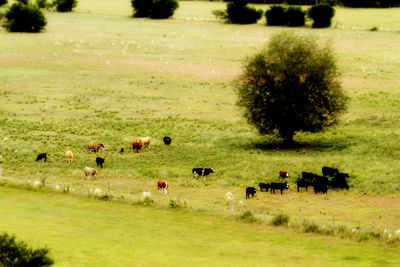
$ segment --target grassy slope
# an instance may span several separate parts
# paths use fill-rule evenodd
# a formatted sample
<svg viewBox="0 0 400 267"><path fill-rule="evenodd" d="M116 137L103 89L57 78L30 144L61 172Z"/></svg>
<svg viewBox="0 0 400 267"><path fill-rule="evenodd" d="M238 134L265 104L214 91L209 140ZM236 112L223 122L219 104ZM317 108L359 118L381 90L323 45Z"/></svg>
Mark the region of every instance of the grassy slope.
<svg viewBox="0 0 400 267"><path fill-rule="evenodd" d="M103 141L109 148L104 169L100 171L99 181L104 183L108 180L134 184L138 191L153 189L155 181L161 178L168 180L174 193L189 194L198 200L202 196L222 197L226 191L233 191L237 200L244 198L244 186L255 185L260 181L275 179L279 170L286 170L292 173L291 184L302 171L320 172L321 165L333 166L350 173L354 190L349 193L333 193L326 197L291 193L286 197L258 194L260 198L246 202L260 209L278 207L296 214L299 208L312 215L340 216L357 222L360 218L368 227L373 219L382 226L400 227L398 210L400 183L398 159L400 155L399 64L398 9L337 9L335 28L320 30L305 28L288 29L296 33L317 35L322 41L331 40L338 57L338 65L343 73L343 86L351 100L349 111L338 126L322 134L310 135L301 133L296 137L306 149L289 150L269 149L276 140L258 136L256 132L244 122L234 104L235 98L230 81L239 74L242 59L259 51L271 34L288 28L263 26L263 21L256 25L228 25L216 22L210 11L224 8L224 3L202 2L181 2L174 19L164 20L132 19L129 1L80 0L77 12L67 14L46 12L49 23L46 32L39 34L20 34L0 33L0 124L0 153L4 158L3 168L24 175L49 177L50 172L68 179L81 180L84 165L94 166L95 155L86 153L84 146L89 140ZM134 137L152 135L152 147L139 154L127 153L121 156L117 152L121 146L128 148ZM190 170L196 166L211 166L216 170L207 183L191 183ZM50 154L48 163L34 163L35 154L46 150ZM389 195L384 197L359 197L359 191L374 192ZM72 150L76 156L70 167L64 158L65 150ZM173 137L172 147L165 147L160 140L165 135ZM367 31L372 25L385 30L376 32ZM371 18L367 22L363 16Z"/></svg>
<svg viewBox="0 0 400 267"><path fill-rule="evenodd" d="M247 225L227 218L211 217L207 214L189 211L171 211L154 208L146 208L115 203L97 201L57 194L48 194L1 187L0 194L0 230L16 234L18 238L33 246L49 246L57 266L161 266L243 266L322 266L364 266L368 265L393 266L400 264L399 250L377 243L354 243L350 241L297 233L282 229L261 225Z"/></svg>

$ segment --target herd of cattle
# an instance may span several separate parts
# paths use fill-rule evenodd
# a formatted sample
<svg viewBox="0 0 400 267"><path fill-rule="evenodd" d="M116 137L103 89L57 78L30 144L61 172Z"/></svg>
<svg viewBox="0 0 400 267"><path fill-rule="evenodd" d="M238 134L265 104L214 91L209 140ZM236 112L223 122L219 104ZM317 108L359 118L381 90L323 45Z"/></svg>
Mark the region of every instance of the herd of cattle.
<svg viewBox="0 0 400 267"><path fill-rule="evenodd" d="M316 195L319 192L327 194L328 189L344 189L348 190L349 186L346 178L350 178L349 177L348 173L340 173L337 168L326 167L322 167L322 176L313 173L307 172L302 172L302 176L296 179L297 193L303 186L308 192L308 187L312 186ZM253 198L257 191L263 191L268 192L268 190L275 194L275 190L279 190L283 195L283 190L291 188L287 182L278 183L280 182L273 182L269 183L259 183L259 190L254 187L246 187L246 198L249 198L251 195ZM288 173L280 170L279 177L284 179L290 176Z"/></svg>
<svg viewBox="0 0 400 267"><path fill-rule="evenodd" d="M308 172L302 172L302 176L296 179L297 193L303 186L308 192L308 187L312 186L316 195L320 192L327 194L328 189L350 189L346 179L350 176L346 173L340 173L337 168L326 167L322 167L322 176ZM291 188L287 181L282 182L259 183L259 189L252 187L246 187L246 199L251 196L254 197L257 191L265 192L269 191L274 194L276 190L283 194L283 191ZM140 137L132 142L132 150L138 152L145 146L150 147L151 137ZM193 168L192 173L194 181L198 176L203 176L203 180L209 175L215 171L211 168ZM103 144L95 142L90 142L86 144L86 150L94 152L105 151L106 147ZM168 188L168 183L165 181L158 181L157 188L159 192L167 193ZM84 166L84 176L93 176L99 173L92 167ZM285 171L279 171L279 179L285 179L289 177L289 173ZM102 168L105 161L105 159L100 157L96 157L96 164ZM47 153L41 153L37 156L36 161L42 160L47 161ZM67 160L72 164L73 156L72 151L67 151L65 154ZM166 135L163 139L165 145L171 145L171 138ZM124 153L124 148L120 148L120 152Z"/></svg>

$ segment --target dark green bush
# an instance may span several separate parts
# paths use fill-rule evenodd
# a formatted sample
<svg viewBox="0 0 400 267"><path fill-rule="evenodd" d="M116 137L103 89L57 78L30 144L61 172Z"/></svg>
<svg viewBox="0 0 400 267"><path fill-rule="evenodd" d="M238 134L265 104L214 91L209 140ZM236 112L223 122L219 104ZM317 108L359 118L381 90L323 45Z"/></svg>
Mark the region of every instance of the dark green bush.
<svg viewBox="0 0 400 267"><path fill-rule="evenodd" d="M8 3L8 0L0 0L0 6L4 5Z"/></svg>
<svg viewBox="0 0 400 267"><path fill-rule="evenodd" d="M226 14L227 22L237 24L249 24L256 23L261 17L263 13L263 11L261 10L257 10L253 8L247 6L247 0L233 0L235 1L227 3L227 8L225 12Z"/></svg>
<svg viewBox="0 0 400 267"><path fill-rule="evenodd" d="M132 8L133 6L134 12L133 17L149 17L150 15L150 11L152 6L153 0L132 0L131 2Z"/></svg>
<svg viewBox="0 0 400 267"><path fill-rule="evenodd" d="M323 28L330 27L331 25L331 21L335 13L335 12L334 8L330 5L325 3L321 4L318 4L313 6L308 10L307 15L309 18L313 20L312 28Z"/></svg>
<svg viewBox="0 0 400 267"><path fill-rule="evenodd" d="M55 0L53 3L56 8L57 11L60 12L70 12L75 8L77 4L77 0Z"/></svg>
<svg viewBox="0 0 400 267"><path fill-rule="evenodd" d="M239 215L238 219L241 221L248 223L254 223L259 221L257 219L251 211L246 211L244 212L240 215Z"/></svg>
<svg viewBox="0 0 400 267"><path fill-rule="evenodd" d="M0 235L0 266L33 266L37 267L42 266L50 266L54 264L54 261L47 255L50 249L46 248L33 249L28 247L24 242L20 241L16 241L15 236L10 236L6 233Z"/></svg>
<svg viewBox="0 0 400 267"><path fill-rule="evenodd" d="M287 23L286 8L285 8L281 6L271 6L265 13L267 24L267 25L272 26L279 26L286 25Z"/></svg>
<svg viewBox="0 0 400 267"><path fill-rule="evenodd" d="M305 12L299 7L290 7L292 6L288 7L286 14L287 18L287 26L293 27L297 27L304 26L305 24Z"/></svg>
<svg viewBox="0 0 400 267"><path fill-rule="evenodd" d="M45 26L47 22L42 11L38 7L37 5L31 4L24 4L20 2L19 3L15 3L7 10L5 15L6 21L4 26L8 31L13 32L40 32Z"/></svg>
<svg viewBox="0 0 400 267"><path fill-rule="evenodd" d="M47 0L36 0L36 4L39 8L43 9L48 7L50 6L48 2L47 4Z"/></svg>
<svg viewBox="0 0 400 267"><path fill-rule="evenodd" d="M273 217L272 224L275 226L287 225L289 221L289 216L285 214L278 214Z"/></svg>
<svg viewBox="0 0 400 267"><path fill-rule="evenodd" d="M166 19L172 16L177 8L179 7L178 1L176 0L153 0L152 6L150 12L150 18L155 19Z"/></svg>

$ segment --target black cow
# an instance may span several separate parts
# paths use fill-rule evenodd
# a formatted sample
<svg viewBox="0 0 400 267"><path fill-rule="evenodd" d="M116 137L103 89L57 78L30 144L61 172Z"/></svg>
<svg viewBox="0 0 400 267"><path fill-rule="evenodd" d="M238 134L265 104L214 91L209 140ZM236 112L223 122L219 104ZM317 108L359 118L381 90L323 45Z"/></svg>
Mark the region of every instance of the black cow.
<svg viewBox="0 0 400 267"><path fill-rule="evenodd" d="M250 196L251 194L253 198L254 196L254 195L257 193L255 192L259 190L253 187L247 187L246 190L246 198L247 200Z"/></svg>
<svg viewBox="0 0 400 267"><path fill-rule="evenodd" d="M278 183L272 182L270 188L271 186L271 193L274 193L275 195L275 190L279 190L281 191L281 195L283 194L283 190L288 189L290 188L289 184L287 182L283 183Z"/></svg>
<svg viewBox="0 0 400 267"><path fill-rule="evenodd" d="M102 168L104 167L102 166L105 160L103 159L105 158L97 157L96 158L97 168L100 164L101 169Z"/></svg>
<svg viewBox="0 0 400 267"><path fill-rule="evenodd" d="M167 136L165 136L164 138L163 136L163 141L165 145L170 145L171 143L171 138Z"/></svg>
<svg viewBox="0 0 400 267"><path fill-rule="evenodd" d="M38 155L36 159L36 161L38 161L42 159L44 159L44 162L47 162L47 153L42 153L38 154Z"/></svg>
<svg viewBox="0 0 400 267"><path fill-rule="evenodd" d="M210 173L214 173L213 169L211 168L193 168L192 171L193 175L193 179L195 180L197 176L203 176L204 180Z"/></svg>
<svg viewBox="0 0 400 267"><path fill-rule="evenodd" d="M319 176L313 173L306 172L302 172L302 178L307 180L310 181L314 181L315 177L317 176Z"/></svg>
<svg viewBox="0 0 400 267"><path fill-rule="evenodd" d="M299 188L301 187L305 187L307 192L308 192L308 188L310 185L311 187L313 183L314 182L307 179L302 178L298 178L296 181L297 187L297 192L299 192Z"/></svg>
<svg viewBox="0 0 400 267"><path fill-rule="evenodd" d="M328 178L323 176L320 176L316 175L313 184L315 194L320 193L318 192L326 193L327 195L328 187L330 184L330 182Z"/></svg>
<svg viewBox="0 0 400 267"><path fill-rule="evenodd" d="M270 188L272 186L268 183L259 183L260 191L262 192L264 188L267 193Z"/></svg>
<svg viewBox="0 0 400 267"><path fill-rule="evenodd" d="M124 148L121 148L120 151L120 153L124 153Z"/></svg>
<svg viewBox="0 0 400 267"><path fill-rule="evenodd" d="M331 181L331 185L332 189L342 189L346 188L347 191L349 188L349 186L347 182L346 178L349 178L349 175L346 173L336 173L334 177Z"/></svg>
<svg viewBox="0 0 400 267"><path fill-rule="evenodd" d="M323 176L327 176L331 177L335 176L336 173L340 173L339 172L337 168L323 167L322 166L322 170Z"/></svg>

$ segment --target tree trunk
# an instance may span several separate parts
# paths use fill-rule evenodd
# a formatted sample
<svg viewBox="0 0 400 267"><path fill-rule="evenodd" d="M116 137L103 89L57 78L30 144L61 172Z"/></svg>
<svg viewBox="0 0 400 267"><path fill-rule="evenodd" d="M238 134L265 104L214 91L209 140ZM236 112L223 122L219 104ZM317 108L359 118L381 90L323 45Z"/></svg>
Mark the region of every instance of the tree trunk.
<svg viewBox="0 0 400 267"><path fill-rule="evenodd" d="M294 145L294 138L293 140L294 135L294 131L292 130L283 130L285 131L280 131L280 134L283 139L283 142L285 146L290 147Z"/></svg>

